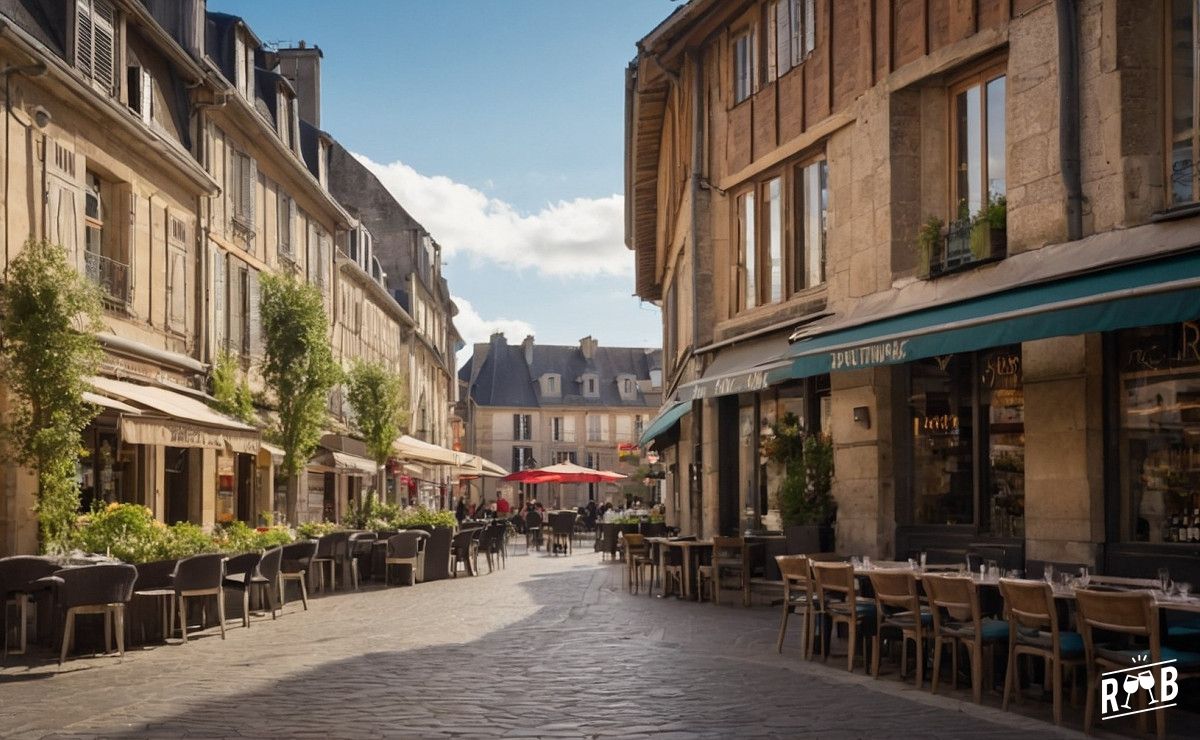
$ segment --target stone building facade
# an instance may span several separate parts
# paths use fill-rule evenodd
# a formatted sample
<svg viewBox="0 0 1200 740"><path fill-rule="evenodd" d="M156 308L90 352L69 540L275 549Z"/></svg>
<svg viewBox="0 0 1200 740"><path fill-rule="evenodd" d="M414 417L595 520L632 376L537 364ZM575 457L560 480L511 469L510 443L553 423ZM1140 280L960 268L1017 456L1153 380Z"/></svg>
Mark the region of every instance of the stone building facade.
<svg viewBox="0 0 1200 740"><path fill-rule="evenodd" d="M163 521L188 520L206 526L237 519L257 524L263 513L282 510L282 477L275 475L280 451L262 440L272 413L248 425L211 409L211 369L223 352L231 355L255 394L264 390L258 368L263 352L259 310L261 275L290 273L319 287L325 299L336 357L347 367L356 359L376 361L411 378L411 341L417 323L386 286L380 264L360 248L370 240L370 226L350 214L330 192L328 163L333 140L303 120L319 116L319 85L296 60L309 57L311 49L268 49L240 17L210 11L203 0L5 0L0 3L0 63L6 82L3 213L5 269L29 238L59 243L103 295L105 358L90 396L101 411L84 434L80 476L86 506L96 501L143 502ZM299 519L338 518L368 482L376 466L366 459L341 388L330 397L330 429L301 483ZM29 471L5 463L0 511L0 554L36 552L35 481ZM447 318L445 346L454 330ZM0 389L0 411L10 402ZM452 395L440 407L448 415Z"/></svg>
<svg viewBox="0 0 1200 740"><path fill-rule="evenodd" d="M591 336L581 339L578 346L537 345L531 335L519 345L509 345L503 333L495 333L487 344L476 344L471 359L460 369L467 450L515 471L566 462L632 476L645 461L640 450L634 450L648 420L657 411L661 400L661 351L653 349L602 346ZM533 496L546 505L576 508L588 502L626 504L626 493L646 500L656 495L654 488L644 488L636 478L627 485L614 484L517 486L485 478L475 483L469 497L476 503L492 502L499 492L507 492L510 502L518 504Z"/></svg>
<svg viewBox="0 0 1200 740"><path fill-rule="evenodd" d="M847 3L818 0L725 3L691 0L643 38L627 73L627 242L636 255L637 293L664 306L665 408L651 430L668 463L678 503L669 516L683 528L705 534L740 530L747 506L759 517L773 511L779 474L759 453L772 425L788 412L834 442L838 551L900 558L923 549L954 559L970 548L994 546L1012 563L1071 562L1144 575L1150 561L1190 568L1195 549L1179 520L1200 521L1193 485L1194 373L1196 221L1194 21L1190 5L1123 0Z"/></svg>

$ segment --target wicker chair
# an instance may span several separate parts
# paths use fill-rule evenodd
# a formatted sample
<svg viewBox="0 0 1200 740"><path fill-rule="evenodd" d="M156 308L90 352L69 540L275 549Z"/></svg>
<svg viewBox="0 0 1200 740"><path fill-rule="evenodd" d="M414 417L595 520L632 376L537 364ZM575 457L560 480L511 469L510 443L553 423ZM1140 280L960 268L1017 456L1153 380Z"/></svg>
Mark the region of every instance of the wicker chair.
<svg viewBox="0 0 1200 740"><path fill-rule="evenodd" d="M314 561L317 585L318 589L323 592L327 589L336 591L336 566L335 553L344 547L344 541L349 539L351 532L339 531L330 533L319 538L318 547ZM327 587L326 574L327 569L329 578Z"/></svg>
<svg viewBox="0 0 1200 740"><path fill-rule="evenodd" d="M63 630L59 666L63 664L74 643L76 616L84 614L102 614L106 623L104 629L105 653L111 652L112 639L115 634L118 656L124 656L124 646L126 606L131 599L138 572L134 566L125 564L105 564L58 570L52 575L39 580L52 586L55 590L56 602L63 611Z"/></svg>
<svg viewBox="0 0 1200 740"><path fill-rule="evenodd" d="M531 543L536 550L541 548L543 540L543 517L536 511L528 511L525 517L525 540L527 554Z"/></svg>
<svg viewBox="0 0 1200 740"><path fill-rule="evenodd" d="M561 550L562 554L571 554L573 550L573 538L574 526L577 515L574 511L566 511L551 515L551 531L552 535L551 546L552 553L558 554Z"/></svg>
<svg viewBox="0 0 1200 740"><path fill-rule="evenodd" d="M451 547L453 559L451 569L453 576L457 578L459 562L464 565L467 575L474 576L475 572L473 564L473 542L475 535L474 530L463 530L454 535Z"/></svg>
<svg viewBox="0 0 1200 740"><path fill-rule="evenodd" d="M308 574L313 572L314 563L319 544L316 540L307 540L290 544L283 547L281 555L279 596L281 611L286 602L286 587L289 582L296 582L299 587L304 610L308 611L307 592L307 584Z"/></svg>
<svg viewBox="0 0 1200 740"><path fill-rule="evenodd" d="M212 596L216 597L218 612L218 623L222 639L225 639L225 605L223 584L225 573L225 556L221 554L201 554L182 559L177 563L172 579L180 622L180 631L182 642L187 643L187 600L196 597L206 598ZM169 631L173 633L173 624Z"/></svg>
<svg viewBox="0 0 1200 740"><path fill-rule="evenodd" d="M389 584L389 578L392 566L409 566L410 570L409 585L414 585L422 579L423 561L423 553L430 534L417 530L411 530L398 533L388 538L386 556L384 562L385 585Z"/></svg>
<svg viewBox="0 0 1200 740"><path fill-rule="evenodd" d="M243 627L250 628L250 594L253 578L263 558L262 552L250 552L231 557L226 563L224 582L224 588L239 591L242 598Z"/></svg>

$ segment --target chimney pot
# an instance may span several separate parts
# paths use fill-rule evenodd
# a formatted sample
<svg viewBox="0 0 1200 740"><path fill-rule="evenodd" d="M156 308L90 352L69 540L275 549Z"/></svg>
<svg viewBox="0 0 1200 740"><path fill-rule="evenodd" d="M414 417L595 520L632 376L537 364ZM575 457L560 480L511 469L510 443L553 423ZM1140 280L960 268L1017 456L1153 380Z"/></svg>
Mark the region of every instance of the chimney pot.
<svg viewBox="0 0 1200 740"><path fill-rule="evenodd" d="M527 335L522 343L525 361L528 366L532 366L533 357L534 339L534 335Z"/></svg>

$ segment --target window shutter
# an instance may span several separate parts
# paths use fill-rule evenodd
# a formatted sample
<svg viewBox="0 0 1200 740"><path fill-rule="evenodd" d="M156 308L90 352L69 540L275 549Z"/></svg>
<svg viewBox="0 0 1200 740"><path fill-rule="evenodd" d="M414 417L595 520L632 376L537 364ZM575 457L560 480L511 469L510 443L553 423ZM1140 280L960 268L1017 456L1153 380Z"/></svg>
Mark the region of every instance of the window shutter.
<svg viewBox="0 0 1200 740"><path fill-rule="evenodd" d="M775 34L777 47L775 53L777 59L778 73L781 76L792 68L791 31L791 5L794 0L780 0L776 5Z"/></svg>
<svg viewBox="0 0 1200 740"><path fill-rule="evenodd" d="M168 326L175 331L184 331L186 327L186 300L187 292L186 269L186 253L173 247L169 251L168 274Z"/></svg>
<svg viewBox="0 0 1200 740"><path fill-rule="evenodd" d="M116 18L114 8L110 0L93 0L92 28L93 32L93 45L92 77L98 85L111 94L116 90L115 78Z"/></svg>
<svg viewBox="0 0 1200 740"><path fill-rule="evenodd" d="M263 336L261 328L260 311L260 277L257 271L251 269L248 279L249 337L249 354L255 358L261 358L263 354Z"/></svg>
<svg viewBox="0 0 1200 740"><path fill-rule="evenodd" d="M321 233L319 239L319 255L318 284L323 288L327 287L329 275L330 249L330 238L328 234Z"/></svg>
<svg viewBox="0 0 1200 740"><path fill-rule="evenodd" d="M214 250L213 300L214 322L214 341L217 351L227 349L226 340L227 335L226 288L226 256L219 250Z"/></svg>
<svg viewBox="0 0 1200 740"><path fill-rule="evenodd" d="M288 256L292 255L291 237L292 227L290 198L280 190L278 197L278 250L281 255Z"/></svg>
<svg viewBox="0 0 1200 740"><path fill-rule="evenodd" d="M520 414L513 414L513 440L520 440Z"/></svg>
<svg viewBox="0 0 1200 740"><path fill-rule="evenodd" d="M241 216L247 226L253 226L255 219L255 184L257 180L256 161L246 154L241 154L239 206Z"/></svg>
<svg viewBox="0 0 1200 740"><path fill-rule="evenodd" d="M77 0L76 11L75 58L75 65L87 78L92 78L92 65L94 28L92 20L92 13L91 0Z"/></svg>
<svg viewBox="0 0 1200 740"><path fill-rule="evenodd" d="M803 49L803 55L806 56L815 49L816 22L815 13L815 0L803 0L804 4L804 15L803 32L804 36Z"/></svg>

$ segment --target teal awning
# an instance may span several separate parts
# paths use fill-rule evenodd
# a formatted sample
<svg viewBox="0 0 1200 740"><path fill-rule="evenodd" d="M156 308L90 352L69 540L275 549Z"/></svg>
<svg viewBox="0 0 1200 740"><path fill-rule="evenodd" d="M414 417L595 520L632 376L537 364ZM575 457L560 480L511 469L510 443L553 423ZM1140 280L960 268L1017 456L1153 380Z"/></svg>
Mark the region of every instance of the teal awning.
<svg viewBox="0 0 1200 740"><path fill-rule="evenodd" d="M654 439L670 430L685 415L690 411L692 405L688 402L677 402L662 411L650 421L639 439L639 445L645 447Z"/></svg>
<svg viewBox="0 0 1200 740"><path fill-rule="evenodd" d="M841 327L830 327L825 333L799 339L788 349L792 364L768 372L767 383L837 371L901 363L923 358L988 348L1038 339L1178 322L1200 317L1200 251L1138 263L1022 287L878 320Z"/></svg>

